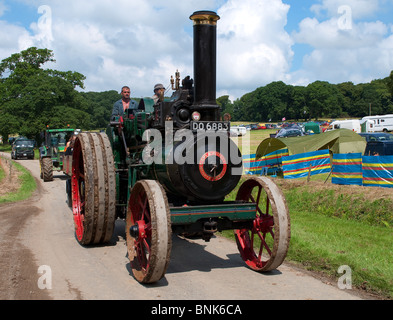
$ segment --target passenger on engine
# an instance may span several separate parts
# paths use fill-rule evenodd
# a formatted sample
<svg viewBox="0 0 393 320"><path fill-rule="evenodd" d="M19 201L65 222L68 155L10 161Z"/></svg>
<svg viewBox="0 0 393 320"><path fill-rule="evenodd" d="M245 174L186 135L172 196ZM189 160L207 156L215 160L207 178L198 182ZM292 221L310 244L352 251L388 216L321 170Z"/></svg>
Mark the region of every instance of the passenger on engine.
<svg viewBox="0 0 393 320"><path fill-rule="evenodd" d="M157 104L158 102L163 100L164 95L165 91L165 87L161 84L156 84L154 87L154 94L152 98L154 100L154 104Z"/></svg>
<svg viewBox="0 0 393 320"><path fill-rule="evenodd" d="M114 104L112 114L112 118L116 116L123 116L128 110L129 109L134 110L138 109L138 105L136 101L135 101L130 98L131 92L129 87L125 85L122 89L120 95L121 93L122 98L116 102Z"/></svg>

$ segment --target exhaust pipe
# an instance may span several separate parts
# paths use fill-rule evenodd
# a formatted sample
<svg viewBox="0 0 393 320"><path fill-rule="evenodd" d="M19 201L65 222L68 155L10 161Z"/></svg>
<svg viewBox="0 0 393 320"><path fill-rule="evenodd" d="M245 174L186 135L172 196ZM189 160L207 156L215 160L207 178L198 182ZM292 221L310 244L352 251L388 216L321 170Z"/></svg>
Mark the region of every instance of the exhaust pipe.
<svg viewBox="0 0 393 320"><path fill-rule="evenodd" d="M194 23L194 105L197 107L218 109L219 107L216 102L216 64L217 22L220 18L214 11L196 11L189 17Z"/></svg>

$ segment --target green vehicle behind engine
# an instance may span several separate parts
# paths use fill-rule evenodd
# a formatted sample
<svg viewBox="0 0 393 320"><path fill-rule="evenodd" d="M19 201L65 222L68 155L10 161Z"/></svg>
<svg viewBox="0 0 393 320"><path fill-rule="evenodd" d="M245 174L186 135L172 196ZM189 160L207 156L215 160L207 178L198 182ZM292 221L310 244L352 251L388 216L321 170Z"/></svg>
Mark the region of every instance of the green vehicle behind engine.
<svg viewBox="0 0 393 320"><path fill-rule="evenodd" d="M53 171L62 171L64 155L66 147L67 142L74 133L75 129L68 128L66 129L49 129L45 131L45 139L42 145L39 149L40 153L40 162L41 172L40 177L45 181L53 181Z"/></svg>

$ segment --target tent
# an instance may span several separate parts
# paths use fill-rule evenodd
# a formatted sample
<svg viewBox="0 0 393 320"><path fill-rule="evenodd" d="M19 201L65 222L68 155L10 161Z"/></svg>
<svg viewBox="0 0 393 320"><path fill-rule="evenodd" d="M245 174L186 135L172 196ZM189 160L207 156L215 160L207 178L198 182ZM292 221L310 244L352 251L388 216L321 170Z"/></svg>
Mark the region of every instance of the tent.
<svg viewBox="0 0 393 320"><path fill-rule="evenodd" d="M257 150L256 155L256 160L270 153L283 148L287 148L290 156L291 155L320 150L329 149L331 153L362 153L363 155L366 145L366 140L355 132L347 129L340 129L319 134L286 138L268 138L262 141Z"/></svg>
<svg viewBox="0 0 393 320"><path fill-rule="evenodd" d="M318 123L314 122L309 122L304 125L304 131L306 132L310 130L311 130L316 134L322 133L321 132L320 125Z"/></svg>

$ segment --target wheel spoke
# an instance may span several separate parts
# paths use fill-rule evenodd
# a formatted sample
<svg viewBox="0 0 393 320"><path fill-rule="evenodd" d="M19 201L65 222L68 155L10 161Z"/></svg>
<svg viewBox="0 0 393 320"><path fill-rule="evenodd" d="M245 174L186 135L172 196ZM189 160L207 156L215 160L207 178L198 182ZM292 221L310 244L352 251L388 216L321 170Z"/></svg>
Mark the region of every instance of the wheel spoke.
<svg viewBox="0 0 393 320"><path fill-rule="evenodd" d="M142 243L138 241L136 244L136 250L137 258L139 262L140 267L144 269L146 269L147 264L146 255L144 250L143 245Z"/></svg>
<svg viewBox="0 0 393 320"><path fill-rule="evenodd" d="M258 194L256 203L260 204L259 203L262 189L260 186L258 189Z"/></svg>
<svg viewBox="0 0 393 320"><path fill-rule="evenodd" d="M269 178L263 177L251 177L242 184L239 189L236 200L244 202L255 203L256 207L256 215L249 229L235 230L235 236L239 251L246 264L252 269L258 271L267 271L272 270L279 266L285 258L288 248L290 236L290 229L288 209L282 193L274 183ZM279 241L276 238L280 232Z"/></svg>
<svg viewBox="0 0 393 320"><path fill-rule="evenodd" d="M251 201L249 202L256 203L256 208L260 215L263 215L264 214L260 208L259 205L259 201L257 202L255 201L252 195L251 194L249 198Z"/></svg>
<svg viewBox="0 0 393 320"><path fill-rule="evenodd" d="M143 195L139 195L138 198L138 203L140 207L140 211L137 211L136 214L136 220L142 220L146 213L145 214L146 208L146 203L147 202L143 203L142 198Z"/></svg>
<svg viewBox="0 0 393 320"><path fill-rule="evenodd" d="M267 251L270 256L272 255L272 252L270 248L266 242L266 234L264 234L262 235L259 231L258 233L259 237L261 241L261 246L260 251L262 251L262 248L265 247Z"/></svg>
<svg viewBox="0 0 393 320"><path fill-rule="evenodd" d="M136 280L142 283L149 283L156 282L164 276L169 260L171 246L171 229L167 227L170 225L170 214L167 199L163 197L164 189L155 181L140 180L136 183L132 190L129 198L126 221L127 227L127 246L131 267ZM153 234L157 235L153 238Z"/></svg>

